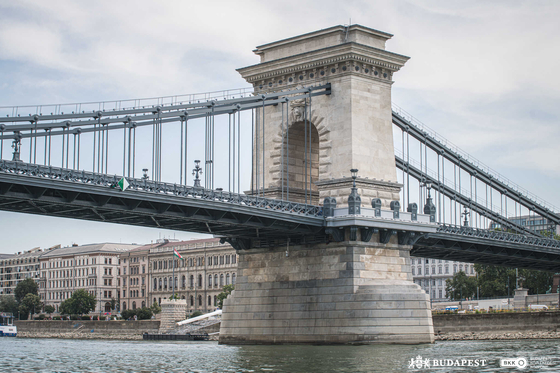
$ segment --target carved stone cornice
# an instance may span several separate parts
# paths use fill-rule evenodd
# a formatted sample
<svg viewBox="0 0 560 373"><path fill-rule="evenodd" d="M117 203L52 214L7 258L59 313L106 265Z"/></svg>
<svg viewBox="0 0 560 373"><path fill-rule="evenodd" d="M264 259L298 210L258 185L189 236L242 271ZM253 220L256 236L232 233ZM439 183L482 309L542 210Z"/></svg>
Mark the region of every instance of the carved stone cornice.
<svg viewBox="0 0 560 373"><path fill-rule="evenodd" d="M304 84L314 81L346 75L357 75L368 78L391 83L392 73L399 70L409 58L405 56L353 42L349 42L292 56L241 68L237 70L248 82L256 86L262 85L261 89L280 88L300 84Z"/></svg>
<svg viewBox="0 0 560 373"><path fill-rule="evenodd" d="M367 179L358 177L356 180L356 186L359 190L363 188L380 190L393 192L394 191L400 191L403 185L396 182L372 179ZM351 177L344 177L346 178L331 179L315 181L315 185L320 189L326 188L331 189L331 188L340 189L346 188L350 191L353 182Z"/></svg>

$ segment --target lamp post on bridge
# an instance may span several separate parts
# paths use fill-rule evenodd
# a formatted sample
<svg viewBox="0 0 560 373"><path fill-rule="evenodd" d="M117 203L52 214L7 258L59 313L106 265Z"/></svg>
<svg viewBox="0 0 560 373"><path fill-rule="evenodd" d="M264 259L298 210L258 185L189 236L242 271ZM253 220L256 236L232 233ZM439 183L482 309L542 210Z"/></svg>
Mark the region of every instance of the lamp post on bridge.
<svg viewBox="0 0 560 373"><path fill-rule="evenodd" d="M430 222L435 223L435 220L436 208L434 204L431 195L432 182L425 182L420 185L426 188L428 193L425 206L424 207L424 214L426 214L430 216Z"/></svg>
<svg viewBox="0 0 560 373"><path fill-rule="evenodd" d="M200 160L195 160L195 167L193 170L192 175L195 176L194 183L194 187L201 187L200 183L199 174L203 174L202 169L200 166Z"/></svg>
<svg viewBox="0 0 560 373"><path fill-rule="evenodd" d="M351 215L359 215L361 211L361 198L357 191L356 185L356 181L358 169L351 169L350 171L352 176L353 186L352 184L351 192L348 198L348 213Z"/></svg>
<svg viewBox="0 0 560 373"><path fill-rule="evenodd" d="M468 211L467 210L466 206L464 206L464 212L461 214L464 216L464 220L463 225L464 227L468 227L469 225L468 221L467 216L470 216L470 212Z"/></svg>

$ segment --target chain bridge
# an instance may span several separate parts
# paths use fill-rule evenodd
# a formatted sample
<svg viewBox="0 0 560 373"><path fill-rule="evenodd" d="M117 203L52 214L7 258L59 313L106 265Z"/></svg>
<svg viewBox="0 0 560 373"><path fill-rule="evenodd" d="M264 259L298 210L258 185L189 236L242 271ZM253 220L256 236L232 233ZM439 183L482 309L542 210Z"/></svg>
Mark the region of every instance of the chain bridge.
<svg viewBox="0 0 560 373"><path fill-rule="evenodd" d="M559 210L503 177L435 133L390 101L392 77L409 58L384 50L385 43L392 35L360 25L335 27L257 47L262 63L237 70L254 88L188 95L123 101L10 107L0 107L0 210L196 232L219 236L241 252L265 252L278 249L288 257L291 250L306 246L335 247L344 243L407 246L410 255L441 259L560 271L560 243L521 223L520 216L539 218L554 229L560 222ZM236 328L227 341L240 341ZM316 336L297 340L317 342ZM260 340L251 333L247 341Z"/></svg>

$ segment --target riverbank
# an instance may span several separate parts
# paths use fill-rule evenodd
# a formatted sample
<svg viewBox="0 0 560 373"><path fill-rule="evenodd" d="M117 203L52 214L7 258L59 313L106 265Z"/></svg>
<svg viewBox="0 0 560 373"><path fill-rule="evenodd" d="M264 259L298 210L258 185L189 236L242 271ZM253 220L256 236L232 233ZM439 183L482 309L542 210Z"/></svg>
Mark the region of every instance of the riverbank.
<svg viewBox="0 0 560 373"><path fill-rule="evenodd" d="M77 339L110 340L143 340L142 334L115 334L78 332L43 332L18 332L17 337L20 338L44 338L67 339ZM215 335L209 335L209 341L218 341L219 335Z"/></svg>
<svg viewBox="0 0 560 373"><path fill-rule="evenodd" d="M20 338L48 338L71 339L93 339L116 340L142 340L142 334L112 334L104 333L70 332L49 332L45 331L37 332L18 332L17 337Z"/></svg>
<svg viewBox="0 0 560 373"><path fill-rule="evenodd" d="M510 340L553 339L560 339L560 332L548 331L536 332L531 332L463 332L439 334L435 334L435 341L450 341L473 340L487 341L500 340Z"/></svg>

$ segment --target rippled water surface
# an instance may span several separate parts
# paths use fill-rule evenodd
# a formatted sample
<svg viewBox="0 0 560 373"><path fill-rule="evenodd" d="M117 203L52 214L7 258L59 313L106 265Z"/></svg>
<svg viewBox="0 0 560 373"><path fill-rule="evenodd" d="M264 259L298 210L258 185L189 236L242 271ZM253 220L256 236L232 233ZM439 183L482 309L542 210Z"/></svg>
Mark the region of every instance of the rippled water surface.
<svg viewBox="0 0 560 373"><path fill-rule="evenodd" d="M0 371L5 372L287 372L291 373L324 372L462 372L466 371L479 372L560 372L559 341L553 340L441 342L431 345L410 346L396 345L330 346L231 346L219 345L215 342L114 341L10 338L2 337L0 343L2 354L0 360ZM486 367L434 367L433 359L448 361L486 359ZM500 358L525 358L529 366L524 369L500 367ZM419 356L428 361L429 367L424 366L419 369L409 367L411 360Z"/></svg>

